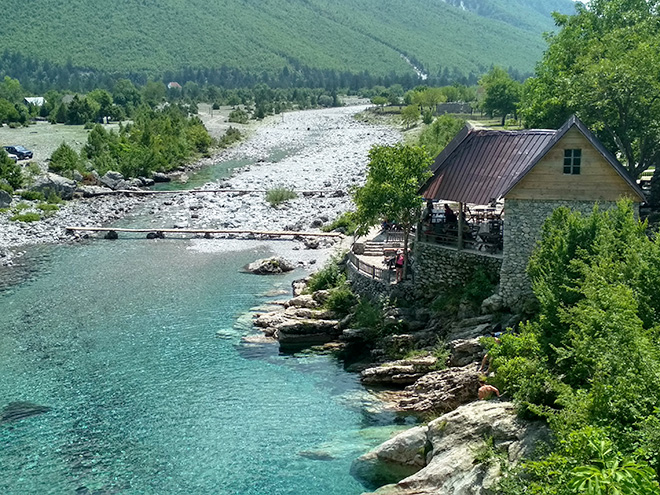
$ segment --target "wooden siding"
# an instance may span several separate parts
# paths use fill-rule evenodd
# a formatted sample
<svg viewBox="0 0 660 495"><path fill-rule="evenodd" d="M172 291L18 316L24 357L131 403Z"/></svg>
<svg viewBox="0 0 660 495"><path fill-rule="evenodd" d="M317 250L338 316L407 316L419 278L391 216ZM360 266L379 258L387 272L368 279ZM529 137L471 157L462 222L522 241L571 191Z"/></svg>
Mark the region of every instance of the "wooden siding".
<svg viewBox="0 0 660 495"><path fill-rule="evenodd" d="M506 199L551 200L615 201L622 197L628 197L638 201L637 195L633 189L577 129L573 128L567 132L564 136L506 196ZM580 175L564 174L564 149L581 149L582 153Z"/></svg>

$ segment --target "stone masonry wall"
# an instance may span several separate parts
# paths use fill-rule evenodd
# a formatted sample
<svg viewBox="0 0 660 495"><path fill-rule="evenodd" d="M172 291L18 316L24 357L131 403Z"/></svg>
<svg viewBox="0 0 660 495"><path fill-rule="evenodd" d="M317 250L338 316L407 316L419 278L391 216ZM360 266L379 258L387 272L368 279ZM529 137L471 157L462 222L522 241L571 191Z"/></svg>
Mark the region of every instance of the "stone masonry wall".
<svg viewBox="0 0 660 495"><path fill-rule="evenodd" d="M496 280L501 268L502 260L500 256L484 253L464 250L460 251L454 248L427 243L419 242L416 244L415 263L415 281L416 289L426 295L431 294L439 288L465 283L473 276L475 269L480 268Z"/></svg>
<svg viewBox="0 0 660 495"><path fill-rule="evenodd" d="M576 201L550 201L510 200L505 201L505 213L503 247L504 257L500 274L500 293L506 306L515 309L523 309L527 301L533 300L530 281L526 273L526 269L529 258L540 236L542 225L555 209L561 206L566 206L585 215L592 213L594 202ZM604 202L600 204L601 209L609 209L617 204L613 202Z"/></svg>
<svg viewBox="0 0 660 495"><path fill-rule="evenodd" d="M357 270L351 263L347 263L347 277L351 284L353 291L372 300L378 300L382 298L394 298L403 301L413 301L414 297L414 286L410 281L396 284L384 282L373 278L366 274ZM392 273L392 280L394 280L394 273Z"/></svg>

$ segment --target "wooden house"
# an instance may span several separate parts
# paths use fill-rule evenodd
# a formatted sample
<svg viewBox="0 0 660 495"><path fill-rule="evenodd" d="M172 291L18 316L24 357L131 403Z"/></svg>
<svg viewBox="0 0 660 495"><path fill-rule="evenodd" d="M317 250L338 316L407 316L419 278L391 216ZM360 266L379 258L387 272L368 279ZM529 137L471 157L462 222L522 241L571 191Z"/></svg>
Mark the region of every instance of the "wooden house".
<svg viewBox="0 0 660 495"><path fill-rule="evenodd" d="M467 275L477 262L484 263L483 258L499 258L500 293L506 305L514 308L522 304L532 291L525 273L527 262L540 233L542 224L555 208L563 206L588 214L596 203L605 208L613 206L617 200L626 197L637 203L645 201L644 193L614 156L576 116L572 116L559 130L529 130L513 131L482 129L466 126L436 159L433 168L433 175L421 189L422 195L428 199L458 202L462 219L465 204L483 205L504 200L502 255L488 256L484 253L461 253L461 242L450 256L420 241L418 266L420 270L434 272L433 265L441 259L450 260L454 267L442 271L451 283ZM491 259L486 262L492 270L497 263Z"/></svg>

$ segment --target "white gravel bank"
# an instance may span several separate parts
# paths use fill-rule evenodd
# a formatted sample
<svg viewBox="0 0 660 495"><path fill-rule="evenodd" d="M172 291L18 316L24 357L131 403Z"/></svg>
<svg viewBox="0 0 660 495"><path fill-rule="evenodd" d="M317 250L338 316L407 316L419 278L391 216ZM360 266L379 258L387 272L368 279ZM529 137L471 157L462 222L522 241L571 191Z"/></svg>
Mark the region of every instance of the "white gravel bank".
<svg viewBox="0 0 660 495"><path fill-rule="evenodd" d="M331 192L324 194L302 195L277 209L266 202L264 193L228 193L169 196L151 196L147 198L106 197L72 201L53 217L30 224L9 221L6 214L0 216L0 264L11 264L11 252L6 249L29 244L73 240L64 230L66 225L101 226L134 212L138 214L135 224L143 227L272 230L318 231L318 224L331 221L351 207L348 192L350 188L363 182L370 147L375 144L392 144L400 140L401 134L392 128L370 126L353 120L353 115L366 107L343 107L339 108L287 113L271 125L260 127L249 140L221 154L220 161L248 158L258 161L254 165L235 171L229 179L205 185L205 189L227 187L238 190L267 189L282 186L296 190L322 190ZM265 242L219 239L199 239L192 242L191 249L221 251L263 247L305 263L327 256L327 249L305 251L301 241L271 241ZM270 155L282 155L283 150L287 156L276 162L269 161Z"/></svg>

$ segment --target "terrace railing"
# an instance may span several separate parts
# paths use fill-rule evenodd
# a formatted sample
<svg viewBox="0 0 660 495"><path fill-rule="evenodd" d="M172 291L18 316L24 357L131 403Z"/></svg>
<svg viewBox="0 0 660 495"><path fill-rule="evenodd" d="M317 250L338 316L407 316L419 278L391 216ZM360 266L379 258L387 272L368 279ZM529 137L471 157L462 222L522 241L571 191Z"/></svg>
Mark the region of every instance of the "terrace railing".
<svg viewBox="0 0 660 495"><path fill-rule="evenodd" d="M353 252L349 251L348 258L349 265L351 265L352 269L373 279L382 281L382 282L387 284L391 283L392 277L392 271L387 268L374 266L359 259Z"/></svg>

